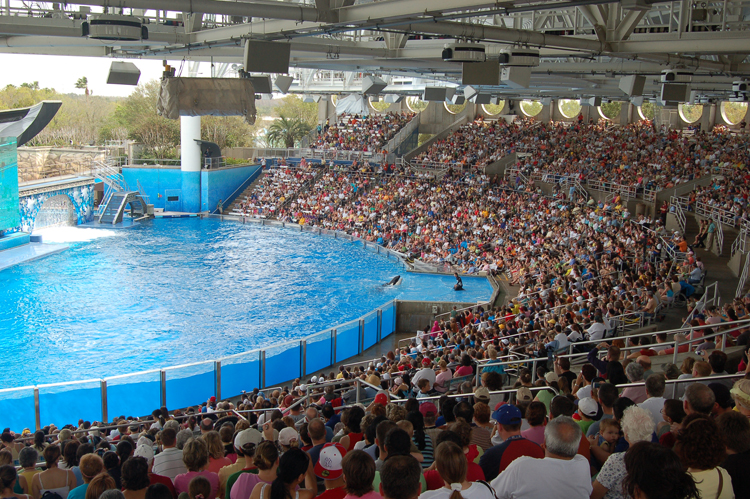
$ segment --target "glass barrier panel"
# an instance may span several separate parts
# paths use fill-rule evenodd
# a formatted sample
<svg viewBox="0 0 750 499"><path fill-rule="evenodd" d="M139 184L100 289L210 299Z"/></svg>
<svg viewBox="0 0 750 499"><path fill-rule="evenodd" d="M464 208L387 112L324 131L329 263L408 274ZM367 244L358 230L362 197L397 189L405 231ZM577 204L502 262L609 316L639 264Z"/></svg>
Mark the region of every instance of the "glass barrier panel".
<svg viewBox="0 0 750 499"><path fill-rule="evenodd" d="M0 425L4 428L9 428L16 433L21 433L24 428L28 428L34 432L36 421L35 414L34 387L17 388L4 390L0 390ZM69 422L76 423L78 419Z"/></svg>
<svg viewBox="0 0 750 499"><path fill-rule="evenodd" d="M359 346L359 320L337 326L336 349L336 361L341 362L357 355L360 353Z"/></svg>
<svg viewBox="0 0 750 499"><path fill-rule="evenodd" d="M107 405L108 417L110 421L119 416L143 416L148 415L155 409L161 407L161 375L159 371L151 371L149 372L139 373L107 379Z"/></svg>
<svg viewBox="0 0 750 499"><path fill-rule="evenodd" d="M306 349L305 364L306 370L305 375L311 375L317 371L328 367L332 365L332 332L329 330L311 336L306 339Z"/></svg>
<svg viewBox="0 0 750 499"><path fill-rule="evenodd" d="M251 391L255 388L260 386L260 358L261 352L258 350L227 358L221 359L221 394L222 398L232 397L241 394L242 390Z"/></svg>
<svg viewBox="0 0 750 499"><path fill-rule="evenodd" d="M377 343L378 339L378 315L377 310L368 314L364 318L364 340L363 351L373 346Z"/></svg>
<svg viewBox="0 0 750 499"><path fill-rule="evenodd" d="M40 420L42 426L53 424L59 427L69 424L77 425L79 419L91 421L101 421L102 417L101 388L100 380L76 382L50 386L38 386L39 392Z"/></svg>
<svg viewBox="0 0 750 499"><path fill-rule="evenodd" d="M166 399L167 407L171 409L183 408L196 405L207 401L211 396L215 396L215 382L214 361L191 365L165 369L166 375Z"/></svg>
<svg viewBox="0 0 750 499"><path fill-rule="evenodd" d="M389 303L381 307L382 315L381 336L381 340L386 337L393 333L395 329L395 307L394 302L389 302Z"/></svg>
<svg viewBox="0 0 750 499"><path fill-rule="evenodd" d="M301 363L301 342L294 342L276 347L272 347L265 350L265 386L270 387L300 377Z"/></svg>

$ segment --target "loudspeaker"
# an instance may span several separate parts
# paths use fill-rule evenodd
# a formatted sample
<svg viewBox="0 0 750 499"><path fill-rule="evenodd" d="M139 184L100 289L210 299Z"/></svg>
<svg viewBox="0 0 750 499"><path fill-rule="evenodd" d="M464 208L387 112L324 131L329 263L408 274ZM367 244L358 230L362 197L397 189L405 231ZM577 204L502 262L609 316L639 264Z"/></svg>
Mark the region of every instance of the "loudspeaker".
<svg viewBox="0 0 750 499"><path fill-rule="evenodd" d="M492 99L492 94L488 93L478 93L475 98L474 103L478 105L483 104L490 104Z"/></svg>
<svg viewBox="0 0 750 499"><path fill-rule="evenodd" d="M503 66L500 75L500 82L512 88L528 88L530 84L531 72L531 67L521 67Z"/></svg>
<svg viewBox="0 0 750 499"><path fill-rule="evenodd" d="M375 76L366 76L362 82L362 93L365 95L375 95L379 94L382 90L386 88L387 84L381 79Z"/></svg>
<svg viewBox="0 0 750 499"><path fill-rule="evenodd" d="M108 84L137 85L141 74L140 70L132 63L128 62L120 62L114 61L111 65L107 81Z"/></svg>
<svg viewBox="0 0 750 499"><path fill-rule="evenodd" d="M244 59L244 68L246 72L261 73L288 73L289 66L291 45L285 42L274 42L247 40L245 44Z"/></svg>
<svg viewBox="0 0 750 499"><path fill-rule="evenodd" d="M275 81L275 86L282 92L280 93L286 94L294 80L292 76L278 76Z"/></svg>
<svg viewBox="0 0 750 499"><path fill-rule="evenodd" d="M453 87L447 87L446 90L445 100L448 101L449 101L453 98L456 93L456 89Z"/></svg>
<svg viewBox="0 0 750 499"><path fill-rule="evenodd" d="M665 102L686 102L688 99L688 85L682 84L663 84L662 87L660 97L661 101Z"/></svg>
<svg viewBox="0 0 750 499"><path fill-rule="evenodd" d="M581 106L591 106L596 107L601 106L601 97L592 97L588 98L580 98L579 102Z"/></svg>
<svg viewBox="0 0 750 499"><path fill-rule="evenodd" d="M424 87L423 100L426 101L443 102L446 98L446 87Z"/></svg>
<svg viewBox="0 0 750 499"><path fill-rule="evenodd" d="M465 100L471 100L473 97L479 93L479 91L471 86L466 86L464 89L464 96Z"/></svg>
<svg viewBox="0 0 750 499"><path fill-rule="evenodd" d="M639 107L643 105L644 101L644 97L642 96L633 96L635 97L631 97L630 102L632 105L637 106Z"/></svg>
<svg viewBox="0 0 750 499"><path fill-rule="evenodd" d="M272 87L272 83L270 75L261 75L259 76L250 76L245 78L251 81L254 88L256 94L270 94L273 92Z"/></svg>
<svg viewBox="0 0 750 499"><path fill-rule="evenodd" d="M543 97L545 98L540 99L540 102L543 104L541 105L547 106L551 105L552 101L552 98L548 97Z"/></svg>
<svg viewBox="0 0 750 499"><path fill-rule="evenodd" d="M460 105L465 104L466 100L464 96L459 94L457 94L452 97L451 102L455 105Z"/></svg>
<svg viewBox="0 0 750 499"><path fill-rule="evenodd" d="M462 84L467 85L491 85L495 86L499 84L500 78L500 67L497 60L488 60L485 62L462 63Z"/></svg>
<svg viewBox="0 0 750 499"><path fill-rule="evenodd" d="M644 87L646 82L645 76L635 75L629 75L621 78L619 84L619 89L629 96L633 96L635 97L642 96Z"/></svg>
<svg viewBox="0 0 750 499"><path fill-rule="evenodd" d="M395 94L386 94L383 99L385 103L389 103L391 104L400 102L403 100L403 96L402 96Z"/></svg>

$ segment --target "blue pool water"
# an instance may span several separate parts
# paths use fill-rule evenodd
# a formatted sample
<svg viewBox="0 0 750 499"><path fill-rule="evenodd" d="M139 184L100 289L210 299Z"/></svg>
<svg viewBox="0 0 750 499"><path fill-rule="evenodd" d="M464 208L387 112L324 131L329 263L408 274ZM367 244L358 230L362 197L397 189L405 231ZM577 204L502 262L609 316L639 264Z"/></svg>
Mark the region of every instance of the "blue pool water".
<svg viewBox="0 0 750 499"><path fill-rule="evenodd" d="M69 251L0 272L0 329L3 333L3 388L72 380L91 379L211 359L300 338L359 317L393 299L476 302L490 297L492 290L485 278L464 278L465 292L453 292L453 277L408 274L398 263L352 242L288 229L195 219L158 220L127 230L62 229L44 236L48 242L73 237ZM386 289L381 285L400 273L405 279L401 286Z"/></svg>

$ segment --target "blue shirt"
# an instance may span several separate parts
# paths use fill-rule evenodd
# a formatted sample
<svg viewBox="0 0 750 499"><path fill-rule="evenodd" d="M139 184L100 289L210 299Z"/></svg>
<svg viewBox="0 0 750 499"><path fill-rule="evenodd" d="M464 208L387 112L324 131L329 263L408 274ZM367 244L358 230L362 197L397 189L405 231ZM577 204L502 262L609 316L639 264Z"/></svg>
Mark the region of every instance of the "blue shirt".
<svg viewBox="0 0 750 499"><path fill-rule="evenodd" d="M68 499L85 499L85 497L89 484L84 483L84 484L77 487L71 490L68 494Z"/></svg>

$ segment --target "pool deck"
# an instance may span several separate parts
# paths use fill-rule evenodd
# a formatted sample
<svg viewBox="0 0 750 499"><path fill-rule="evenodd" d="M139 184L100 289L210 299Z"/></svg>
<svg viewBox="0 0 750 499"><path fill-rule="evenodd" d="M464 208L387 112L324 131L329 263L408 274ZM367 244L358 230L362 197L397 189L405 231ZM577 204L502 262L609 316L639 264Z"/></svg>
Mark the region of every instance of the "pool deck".
<svg viewBox="0 0 750 499"><path fill-rule="evenodd" d="M66 244L55 244L33 243L32 243L6 250L0 252L0 271L4 270L11 267L65 251L70 247Z"/></svg>
<svg viewBox="0 0 750 499"><path fill-rule="evenodd" d="M129 229L138 226L140 222L136 222L129 218L124 218L122 222L117 224L105 223L101 223L95 220L87 223L78 225L77 227L82 228L107 229L117 230L118 229Z"/></svg>

